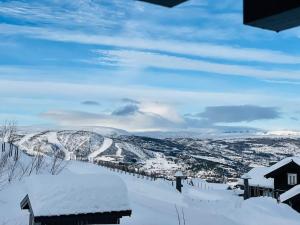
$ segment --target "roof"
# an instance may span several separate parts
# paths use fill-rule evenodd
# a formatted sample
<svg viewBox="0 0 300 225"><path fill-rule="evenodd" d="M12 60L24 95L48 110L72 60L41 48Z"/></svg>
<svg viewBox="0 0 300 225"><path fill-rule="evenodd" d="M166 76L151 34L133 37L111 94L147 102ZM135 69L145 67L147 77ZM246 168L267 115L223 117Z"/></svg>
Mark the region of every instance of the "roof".
<svg viewBox="0 0 300 225"><path fill-rule="evenodd" d="M269 168L267 167L256 167L252 169L247 173L242 176L242 178L250 177L252 179L249 179L249 185L251 186L255 186L269 188L274 188L274 180L271 178L268 179L264 177L265 173L267 172ZM243 184L243 180L239 180L239 184Z"/></svg>
<svg viewBox="0 0 300 225"><path fill-rule="evenodd" d="M175 177L184 177L183 173L181 172L183 171L178 171L175 173Z"/></svg>
<svg viewBox="0 0 300 225"><path fill-rule="evenodd" d="M168 7L173 7L189 0L140 0L138 1L142 1L154 4L163 6Z"/></svg>
<svg viewBox="0 0 300 225"><path fill-rule="evenodd" d="M296 186L292 188L284 193L280 195L280 200L281 202L285 202L286 200L290 199L299 194L300 194L300 185L296 185Z"/></svg>
<svg viewBox="0 0 300 225"><path fill-rule="evenodd" d="M293 162L300 166L300 157L288 157L284 159L275 164L268 168L268 169L265 174L265 176L266 176L272 172L292 162Z"/></svg>
<svg viewBox="0 0 300 225"><path fill-rule="evenodd" d="M43 176L37 176L29 177L26 181L27 194L30 206L33 213L36 217L47 216L74 215L92 213L116 212L121 211L130 210L126 185L124 183L119 177L112 175L81 175L65 174L54 176L49 175Z"/></svg>

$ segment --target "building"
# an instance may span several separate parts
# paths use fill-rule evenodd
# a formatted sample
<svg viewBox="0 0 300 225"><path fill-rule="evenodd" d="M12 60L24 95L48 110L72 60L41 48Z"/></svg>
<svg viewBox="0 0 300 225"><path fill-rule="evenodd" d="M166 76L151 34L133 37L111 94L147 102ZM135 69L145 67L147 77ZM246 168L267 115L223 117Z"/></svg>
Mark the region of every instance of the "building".
<svg viewBox="0 0 300 225"><path fill-rule="evenodd" d="M249 173L244 174L240 180L238 181L238 185L243 189L245 189L244 181L248 179L248 197L252 197L269 196L273 197L273 191L274 187L273 183L273 179L268 179L264 177L265 173L268 171L268 167L256 167L252 169L248 172Z"/></svg>
<svg viewBox="0 0 300 225"><path fill-rule="evenodd" d="M21 209L29 211L29 225L51 225L62 224L66 225L105 224L119 224L122 217L126 216L130 216L132 212L129 205L126 185L119 177L111 175L80 175L66 174L68 175L46 176L38 176L30 177L26 180L27 194L20 203Z"/></svg>
<svg viewBox="0 0 300 225"><path fill-rule="evenodd" d="M269 167L254 168L247 173L249 176L248 182L249 181L248 193L244 189L244 195L249 193L249 197L267 196L271 196L277 199L281 202L288 204L293 208L299 212L300 212L300 157L289 157L284 159ZM244 183L242 186L247 187Z"/></svg>
<svg viewBox="0 0 300 225"><path fill-rule="evenodd" d="M300 0L262 0L244 0L244 24L265 29L275 31L277 32L295 27L300 25Z"/></svg>
<svg viewBox="0 0 300 225"><path fill-rule="evenodd" d="M293 208L300 213L300 185L297 185L281 195L280 196L280 202L285 203L289 205Z"/></svg>

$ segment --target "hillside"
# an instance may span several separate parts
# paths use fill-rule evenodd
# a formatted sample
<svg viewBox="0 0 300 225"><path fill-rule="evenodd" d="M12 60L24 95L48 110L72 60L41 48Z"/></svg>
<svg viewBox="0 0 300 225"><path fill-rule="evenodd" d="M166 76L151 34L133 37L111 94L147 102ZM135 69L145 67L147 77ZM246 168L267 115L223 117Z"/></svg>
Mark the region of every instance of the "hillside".
<svg viewBox="0 0 300 225"><path fill-rule="evenodd" d="M222 225L280 225L284 224L293 225L299 224L300 216L288 206L284 204L279 204L273 199L265 197L259 198L255 198L245 201L234 191L230 190L226 190L226 186L222 185L204 182L200 187L193 187L184 183L183 194L177 192L171 182L160 179L155 181L123 173L114 172L102 167L82 162L71 161L63 171L57 176L61 176L61 179L66 179L73 173L82 175L87 174L93 175L110 174L118 175L124 181L128 188L130 205L133 211L132 216L121 220L121 224L134 225L140 224L155 225L170 225L179 224L177 220L181 220L181 224L192 225L198 225L201 220L201 224ZM27 178L23 180L17 180L5 186L0 192L0 224L19 225L24 225L28 224L28 213L20 210L19 203L26 194L26 189L24 185ZM178 213L176 212L177 207Z"/></svg>
<svg viewBox="0 0 300 225"><path fill-rule="evenodd" d="M218 139L192 138L170 138L162 139L139 136L127 135L103 135L97 132L77 130L62 130L60 131L47 131L32 133L21 136L15 144L28 154L33 155L37 152L41 152L49 156L58 155L66 160L75 159L83 161L102 162L125 163L137 169L158 174L164 176L170 176L179 168L194 176L200 177L215 182L223 182L227 179L233 179L238 177L252 167L268 165L270 161L277 161L285 157L296 155L300 155L300 138L296 137L280 136L269 136L239 137Z"/></svg>

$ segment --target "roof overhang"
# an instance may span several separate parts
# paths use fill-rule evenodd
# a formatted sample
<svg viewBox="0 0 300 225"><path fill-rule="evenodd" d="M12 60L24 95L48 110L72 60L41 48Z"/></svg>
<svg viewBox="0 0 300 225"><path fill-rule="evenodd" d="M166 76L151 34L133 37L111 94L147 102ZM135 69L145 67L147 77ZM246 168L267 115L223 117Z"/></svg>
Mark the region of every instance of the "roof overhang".
<svg viewBox="0 0 300 225"><path fill-rule="evenodd" d="M300 25L300 0L244 0L244 24L265 29L275 31L277 32L295 27Z"/></svg>
<svg viewBox="0 0 300 225"><path fill-rule="evenodd" d="M137 1L142 1L158 5L171 8L176 6L184 2L189 1L187 0L139 0Z"/></svg>
<svg viewBox="0 0 300 225"><path fill-rule="evenodd" d="M300 165L297 163L292 159L291 159L287 161L286 161L283 163L281 163L281 161L274 165L270 167L270 168L269 172L264 175L264 177L268 178L272 178L272 175L277 171L290 164L295 164L295 165L300 167Z"/></svg>

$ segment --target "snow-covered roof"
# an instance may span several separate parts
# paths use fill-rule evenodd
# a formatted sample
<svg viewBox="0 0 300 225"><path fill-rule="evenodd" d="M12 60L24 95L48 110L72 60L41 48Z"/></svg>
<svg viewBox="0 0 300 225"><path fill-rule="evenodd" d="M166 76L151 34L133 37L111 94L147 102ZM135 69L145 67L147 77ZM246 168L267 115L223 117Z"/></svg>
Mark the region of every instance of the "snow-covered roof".
<svg viewBox="0 0 300 225"><path fill-rule="evenodd" d="M256 186L268 188L273 188L274 186L274 180L271 178L268 179L264 177L264 176L266 172L270 168L266 167L256 167L252 169L247 173L242 176L242 178L246 177L250 177L252 179L249 179L249 185L252 186ZM239 180L239 184L243 185L243 180Z"/></svg>
<svg viewBox="0 0 300 225"><path fill-rule="evenodd" d="M35 176L29 177L26 181L26 186L29 199L32 210L35 216L46 216L73 215L91 213L112 212L130 210L128 199L127 188L123 181L119 177L112 175L95 175L97 174L89 175L75 175L67 173L69 174L66 174L54 176L49 175L43 176Z"/></svg>
<svg viewBox="0 0 300 225"><path fill-rule="evenodd" d="M265 174L266 175L284 166L293 161L298 165L300 166L300 157L296 157L296 156L294 157L288 157L282 160L268 168L268 169Z"/></svg>
<svg viewBox="0 0 300 225"><path fill-rule="evenodd" d="M183 173L181 172L183 171L178 171L175 173L175 177L184 177Z"/></svg>
<svg viewBox="0 0 300 225"><path fill-rule="evenodd" d="M300 185L298 185L294 187L284 193L280 195L280 201L283 202L284 202L289 199L299 194L300 194Z"/></svg>

